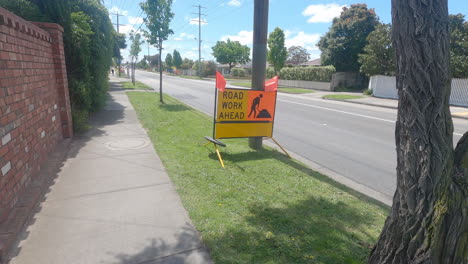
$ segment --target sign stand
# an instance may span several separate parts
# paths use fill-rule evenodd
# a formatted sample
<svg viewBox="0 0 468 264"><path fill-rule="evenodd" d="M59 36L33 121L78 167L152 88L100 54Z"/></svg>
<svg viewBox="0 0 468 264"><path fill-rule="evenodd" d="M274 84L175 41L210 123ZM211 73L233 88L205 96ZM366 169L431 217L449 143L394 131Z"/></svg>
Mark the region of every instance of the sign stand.
<svg viewBox="0 0 468 264"><path fill-rule="evenodd" d="M223 76L218 72L216 74L215 99L213 117L213 133L212 137L204 136L208 142L203 146L206 146L212 143L214 147L220 163L223 168L225 167L218 146L226 147L226 145L218 139L235 138L250 138L254 137L272 139L287 156L291 158L289 154L273 137L273 127L275 116L278 78L277 76L266 82L264 90L254 90L234 88L226 88L226 82Z"/></svg>

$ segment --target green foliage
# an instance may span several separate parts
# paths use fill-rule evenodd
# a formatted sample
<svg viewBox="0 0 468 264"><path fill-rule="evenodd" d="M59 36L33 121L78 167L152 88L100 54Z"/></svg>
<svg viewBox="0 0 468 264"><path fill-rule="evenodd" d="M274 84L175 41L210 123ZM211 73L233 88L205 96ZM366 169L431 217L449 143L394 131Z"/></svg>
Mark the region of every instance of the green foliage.
<svg viewBox="0 0 468 264"><path fill-rule="evenodd" d="M367 40L368 44L364 48L363 53L358 55L359 57L358 61L361 65L360 71L368 76L379 75L388 75L390 76L395 75L395 64L394 51L392 43L392 30L390 24L378 24L375 30L368 35Z"/></svg>
<svg viewBox="0 0 468 264"><path fill-rule="evenodd" d="M238 63L242 64L246 63L250 61L250 48L245 45L241 45L239 41L232 41L229 39L226 41L218 41L215 46L212 47L213 52L213 56L215 57L217 62L223 64L228 64L230 70Z"/></svg>
<svg viewBox="0 0 468 264"><path fill-rule="evenodd" d="M273 67L276 74L283 68L288 54L285 45L285 35L282 29L277 27L269 36L268 43L268 49L269 47L268 55L268 59L269 63L274 66Z"/></svg>
<svg viewBox="0 0 468 264"><path fill-rule="evenodd" d="M305 67L283 68L280 72L280 79L287 80L297 80L308 81L327 82L331 82L332 76L336 71L333 66L323 66L321 67Z"/></svg>
<svg viewBox="0 0 468 264"><path fill-rule="evenodd" d="M0 6L6 8L27 20L58 23L65 29L63 34L71 103L74 128L77 131L87 128L88 113L94 111L104 104L108 84L107 76L109 68L112 64L112 57L114 53L115 38L116 34L110 21L108 11L99 0L0 0Z"/></svg>
<svg viewBox="0 0 468 264"><path fill-rule="evenodd" d="M47 18L47 16L40 11L37 5L36 5L30 1L26 0L0 0L0 7L1 7L10 11L21 17L22 17L31 21L48 21L51 20Z"/></svg>
<svg viewBox="0 0 468 264"><path fill-rule="evenodd" d="M468 23L465 19L465 16L461 14L451 15L449 17L450 28L451 62L451 67L452 73L454 78L468 78Z"/></svg>
<svg viewBox="0 0 468 264"><path fill-rule="evenodd" d="M294 65L298 65L302 63L306 62L310 59L310 55L305 48L298 46L293 46L289 48L287 52L287 63L290 64Z"/></svg>
<svg viewBox="0 0 468 264"><path fill-rule="evenodd" d="M215 62L213 61L206 61L208 62L204 62L203 73L203 77L212 76L216 74L216 71L217 67Z"/></svg>
<svg viewBox="0 0 468 264"><path fill-rule="evenodd" d="M127 47L126 40L126 36L124 33L120 33L114 32L114 47L113 56L118 59L121 60L123 59L120 51L122 49L126 49Z"/></svg>
<svg viewBox="0 0 468 264"><path fill-rule="evenodd" d="M368 96L373 95L373 90L371 89L365 89L363 92L364 95L370 95Z"/></svg>
<svg viewBox="0 0 468 264"><path fill-rule="evenodd" d="M182 69L191 69L193 67L194 63L194 61L187 58L184 58L182 65L179 67Z"/></svg>
<svg viewBox="0 0 468 264"><path fill-rule="evenodd" d="M167 40L169 35L173 34L173 30L168 27L170 23L175 14L171 11L172 0L146 0L145 2L141 2L140 6L146 15L144 19L145 24L149 31L147 36L150 44L154 45L158 48L162 46L163 41Z"/></svg>
<svg viewBox="0 0 468 264"><path fill-rule="evenodd" d="M244 77L246 74L245 70L242 68L234 68L231 70L231 74L236 77Z"/></svg>
<svg viewBox="0 0 468 264"><path fill-rule="evenodd" d="M266 73L267 78L271 78L275 76L276 75L275 71L273 67L268 67Z"/></svg>
<svg viewBox="0 0 468 264"><path fill-rule="evenodd" d="M366 4L353 4L350 8L344 7L342 12L339 18L335 18L329 31L322 37L317 45L321 51L321 60L323 65L334 65L337 71L359 71L360 67L358 60L358 54L361 54L367 43L366 37L373 31L378 22L374 9L368 9Z"/></svg>
<svg viewBox="0 0 468 264"><path fill-rule="evenodd" d="M173 67L173 59L171 54L169 52L166 56L165 61L166 67L169 69Z"/></svg>
<svg viewBox="0 0 468 264"><path fill-rule="evenodd" d="M176 68L176 69L180 69L182 64L183 63L182 58L180 54L177 50L174 50L173 53L173 66L177 67Z"/></svg>
<svg viewBox="0 0 468 264"><path fill-rule="evenodd" d="M147 69L149 65L148 64L146 60L147 59L143 59L135 65L137 66L135 67L143 69Z"/></svg>
<svg viewBox="0 0 468 264"><path fill-rule="evenodd" d="M141 40L141 35L138 33L135 34L133 31L130 34L130 39L132 43L131 45L130 52L129 52L131 57L134 62L137 61L139 53L141 52L141 45L145 42Z"/></svg>

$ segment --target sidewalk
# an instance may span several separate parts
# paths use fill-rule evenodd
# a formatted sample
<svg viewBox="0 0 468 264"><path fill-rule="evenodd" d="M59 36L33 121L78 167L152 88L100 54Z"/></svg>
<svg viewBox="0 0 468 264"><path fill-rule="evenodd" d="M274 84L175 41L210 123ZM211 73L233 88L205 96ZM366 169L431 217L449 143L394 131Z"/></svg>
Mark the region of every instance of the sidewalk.
<svg viewBox="0 0 468 264"><path fill-rule="evenodd" d="M11 254L11 264L65 264L123 263L127 264L148 263L212 263L208 253L182 205L178 195L137 116L124 91L119 89L115 78L111 78L111 88L106 107L91 120L93 128L83 135L76 137L72 142L68 157L57 176L56 180L29 226L23 233Z"/></svg>

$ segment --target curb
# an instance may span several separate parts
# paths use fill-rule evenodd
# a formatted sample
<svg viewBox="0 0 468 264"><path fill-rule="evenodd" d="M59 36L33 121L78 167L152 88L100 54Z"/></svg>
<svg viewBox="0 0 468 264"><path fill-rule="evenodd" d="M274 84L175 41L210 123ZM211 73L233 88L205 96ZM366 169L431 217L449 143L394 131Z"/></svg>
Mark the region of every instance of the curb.
<svg viewBox="0 0 468 264"><path fill-rule="evenodd" d="M334 99L326 98L322 98L323 100L327 100L345 102L355 104L365 105L378 107L397 110L399 108L397 107L389 106L376 104L372 103L363 102L347 100ZM460 116L455 114L451 114L452 118L455 118L468 120L468 116Z"/></svg>

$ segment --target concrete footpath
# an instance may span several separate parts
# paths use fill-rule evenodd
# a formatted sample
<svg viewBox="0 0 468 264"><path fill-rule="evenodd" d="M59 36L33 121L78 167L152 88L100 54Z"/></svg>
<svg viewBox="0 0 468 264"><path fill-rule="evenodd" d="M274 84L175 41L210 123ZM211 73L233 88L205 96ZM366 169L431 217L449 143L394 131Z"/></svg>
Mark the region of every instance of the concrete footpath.
<svg viewBox="0 0 468 264"><path fill-rule="evenodd" d="M106 107L94 116L91 123L93 128L83 135L76 136L72 142L68 156L43 202L27 228L21 235L14 250L10 254L11 264L74 264L123 263L127 264L154 263L211 263L210 257L180 200L178 195L137 116L126 95L119 87L115 79L111 79L111 86Z"/></svg>

